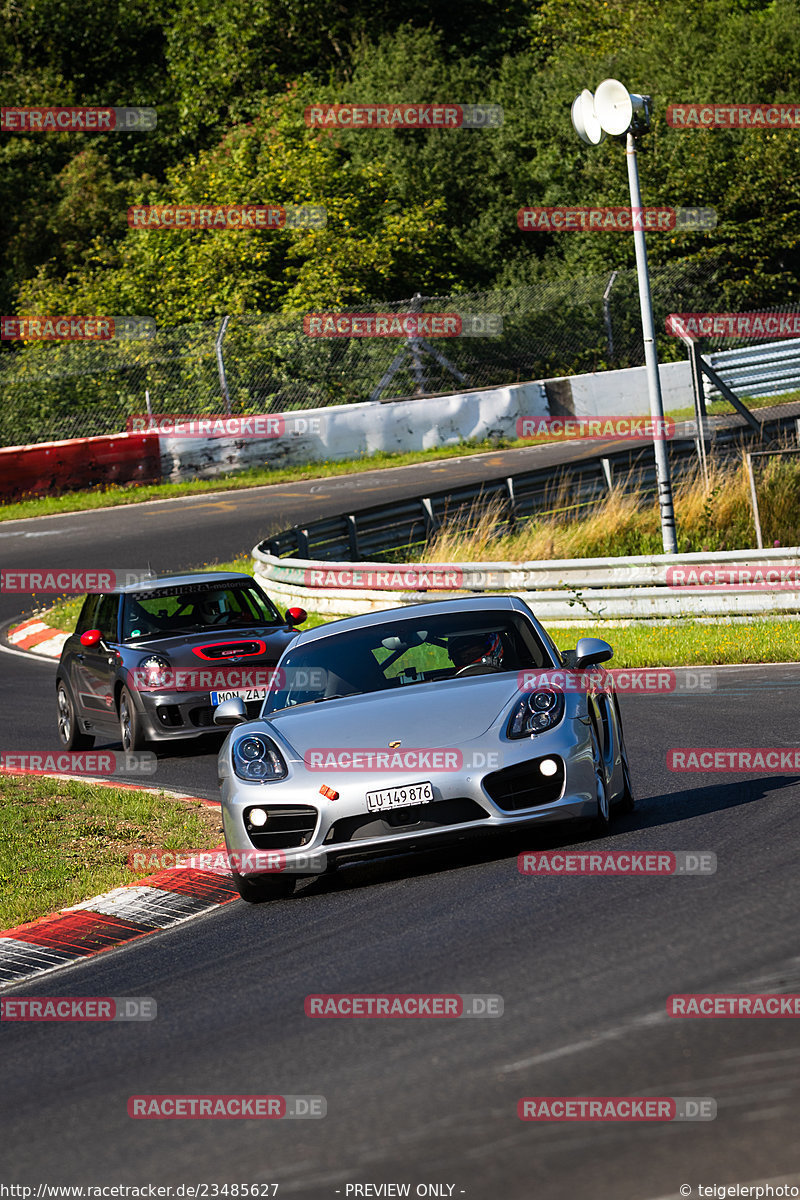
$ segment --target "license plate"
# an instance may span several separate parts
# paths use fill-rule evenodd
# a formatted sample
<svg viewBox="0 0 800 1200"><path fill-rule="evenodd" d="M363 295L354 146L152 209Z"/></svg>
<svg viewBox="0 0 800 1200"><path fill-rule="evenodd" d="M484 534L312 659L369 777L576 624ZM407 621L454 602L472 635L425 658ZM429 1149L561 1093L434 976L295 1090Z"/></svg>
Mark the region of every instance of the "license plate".
<svg viewBox="0 0 800 1200"><path fill-rule="evenodd" d="M426 781L387 789L373 791L366 793L366 802L368 811L375 812L413 805L432 801L434 797L432 784Z"/></svg>
<svg viewBox="0 0 800 1200"><path fill-rule="evenodd" d="M224 701L235 697L239 697L246 701L264 700L268 693L269 689L266 685L260 687L231 689L223 691L212 691L210 694L210 702L212 706L216 706Z"/></svg>

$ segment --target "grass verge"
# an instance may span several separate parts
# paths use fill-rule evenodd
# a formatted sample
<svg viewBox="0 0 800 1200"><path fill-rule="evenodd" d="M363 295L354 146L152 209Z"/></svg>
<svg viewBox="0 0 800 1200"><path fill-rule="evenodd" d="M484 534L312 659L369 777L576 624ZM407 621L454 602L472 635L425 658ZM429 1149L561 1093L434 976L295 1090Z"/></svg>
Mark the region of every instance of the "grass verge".
<svg viewBox="0 0 800 1200"><path fill-rule="evenodd" d="M800 645L800 619L794 620L761 620L738 624L705 624L683 621L641 627L637 625L605 626L600 622L579 627L556 628L549 630L557 644L563 649L574 647L580 637L601 637L614 647L614 657L607 665L612 668L620 667L737 665L747 663L797 662Z"/></svg>
<svg viewBox="0 0 800 1200"><path fill-rule="evenodd" d="M72 492L59 496L31 498L0 505L0 521L135 504L150 500L172 498L201 493L235 490L299 481L346 475L425 462L529 446L530 440L500 439L489 441L464 443L422 451L399 453L378 452L367 457L331 462L319 462L277 469L264 466L208 479L196 479L184 482L144 485L122 485Z"/></svg>
<svg viewBox="0 0 800 1200"><path fill-rule="evenodd" d="M164 850L209 849L223 842L220 813L193 801L181 801L157 793L108 787L72 780L56 780L39 776L1 776L0 785L0 930L26 922L131 882L138 876L126 867L127 855L134 850Z"/></svg>

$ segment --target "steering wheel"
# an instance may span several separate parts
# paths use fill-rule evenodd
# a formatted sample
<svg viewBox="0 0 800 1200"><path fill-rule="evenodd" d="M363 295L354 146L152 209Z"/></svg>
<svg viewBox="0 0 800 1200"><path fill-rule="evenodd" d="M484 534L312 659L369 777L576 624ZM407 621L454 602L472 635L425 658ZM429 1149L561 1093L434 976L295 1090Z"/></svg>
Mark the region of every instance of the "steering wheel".
<svg viewBox="0 0 800 1200"><path fill-rule="evenodd" d="M454 678L491 672L496 673L501 672L502 668L488 663L472 663L463 667L456 671Z"/></svg>

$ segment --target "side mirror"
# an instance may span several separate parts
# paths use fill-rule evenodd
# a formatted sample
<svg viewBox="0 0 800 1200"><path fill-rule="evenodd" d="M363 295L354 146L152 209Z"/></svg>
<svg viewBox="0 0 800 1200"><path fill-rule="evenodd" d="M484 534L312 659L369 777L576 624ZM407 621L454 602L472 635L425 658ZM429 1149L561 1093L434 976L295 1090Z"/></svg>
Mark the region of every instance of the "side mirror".
<svg viewBox="0 0 800 1200"><path fill-rule="evenodd" d="M82 646L90 648L96 645L102 641L102 635L100 629L91 629L84 632L79 639Z"/></svg>
<svg viewBox="0 0 800 1200"><path fill-rule="evenodd" d="M574 653L574 667L578 670L597 665L613 657L613 648L603 640L595 638L581 638Z"/></svg>
<svg viewBox="0 0 800 1200"><path fill-rule="evenodd" d="M233 727L242 722L248 720L244 702L241 697L232 697L219 704L215 709L213 717L214 724L223 727Z"/></svg>
<svg viewBox="0 0 800 1200"><path fill-rule="evenodd" d="M288 625L296 626L306 621L307 617L307 611L300 607L292 607L286 610L286 620Z"/></svg>

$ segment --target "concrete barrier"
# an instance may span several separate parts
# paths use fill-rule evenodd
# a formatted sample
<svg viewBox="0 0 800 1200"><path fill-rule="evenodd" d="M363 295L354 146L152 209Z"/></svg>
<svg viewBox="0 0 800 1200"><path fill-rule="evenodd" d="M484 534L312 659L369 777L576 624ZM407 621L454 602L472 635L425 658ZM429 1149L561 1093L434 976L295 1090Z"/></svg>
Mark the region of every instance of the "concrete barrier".
<svg viewBox="0 0 800 1200"><path fill-rule="evenodd" d="M17 447L0 448L0 497L4 500L19 500L25 496L54 495L71 490L109 485L115 483L157 483L161 481L161 460L158 435L152 434L119 434L107 436L63 440Z"/></svg>

